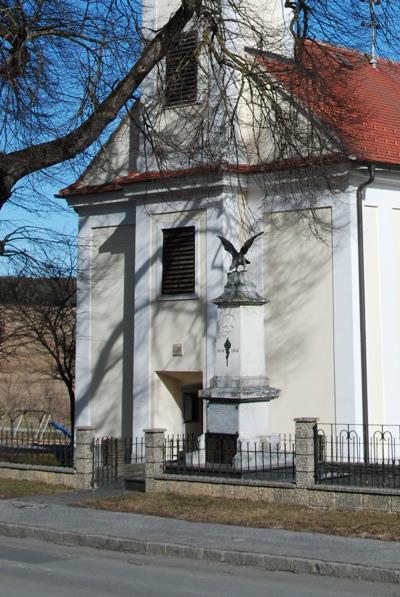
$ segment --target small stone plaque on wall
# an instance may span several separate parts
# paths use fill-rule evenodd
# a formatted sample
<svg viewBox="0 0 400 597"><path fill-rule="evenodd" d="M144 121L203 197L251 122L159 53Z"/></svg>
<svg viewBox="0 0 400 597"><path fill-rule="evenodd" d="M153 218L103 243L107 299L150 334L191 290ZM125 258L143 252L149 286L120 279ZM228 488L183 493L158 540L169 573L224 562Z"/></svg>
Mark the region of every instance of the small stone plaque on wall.
<svg viewBox="0 0 400 597"><path fill-rule="evenodd" d="M172 347L172 356L174 357L178 357L183 355L182 344L173 344Z"/></svg>

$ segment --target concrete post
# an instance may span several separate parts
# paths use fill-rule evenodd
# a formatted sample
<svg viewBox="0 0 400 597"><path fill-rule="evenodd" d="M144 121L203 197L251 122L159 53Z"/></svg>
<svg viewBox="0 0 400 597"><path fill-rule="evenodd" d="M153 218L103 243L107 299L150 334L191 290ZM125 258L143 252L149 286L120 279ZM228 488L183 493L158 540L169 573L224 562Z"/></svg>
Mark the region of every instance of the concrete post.
<svg viewBox="0 0 400 597"><path fill-rule="evenodd" d="M145 491L148 492L153 490L153 482L155 477L163 473L164 453L165 433L166 429L144 429L145 439Z"/></svg>
<svg viewBox="0 0 400 597"><path fill-rule="evenodd" d="M117 441L116 447L117 453L116 457L117 461L118 473L119 477L123 477L125 475L126 467L126 456L127 444L125 439L122 438Z"/></svg>
<svg viewBox="0 0 400 597"><path fill-rule="evenodd" d="M88 489L92 487L93 467L93 456L92 447L95 434L95 428L88 426L86 427L79 427L75 429L74 462L74 467L76 471L77 483L77 488L84 489Z"/></svg>
<svg viewBox="0 0 400 597"><path fill-rule="evenodd" d="M295 434L296 486L300 488L307 488L315 485L315 434L318 418L295 418Z"/></svg>

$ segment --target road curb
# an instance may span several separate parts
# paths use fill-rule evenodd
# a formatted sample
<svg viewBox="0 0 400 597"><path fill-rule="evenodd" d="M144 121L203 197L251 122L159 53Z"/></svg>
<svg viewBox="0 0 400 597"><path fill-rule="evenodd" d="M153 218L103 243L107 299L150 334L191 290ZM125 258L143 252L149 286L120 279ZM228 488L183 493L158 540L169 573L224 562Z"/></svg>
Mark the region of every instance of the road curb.
<svg viewBox="0 0 400 597"><path fill-rule="evenodd" d="M62 545L70 545L130 553L158 555L223 563L264 569L270 571L290 572L297 574L308 574L395 584L400 584L400 570L380 567L371 567L358 564L354 564L288 556L229 550L195 547L189 545L159 542L150 542L133 539L127 539L104 535L83 533L7 523L0 523L0 535L16 538L34 538Z"/></svg>

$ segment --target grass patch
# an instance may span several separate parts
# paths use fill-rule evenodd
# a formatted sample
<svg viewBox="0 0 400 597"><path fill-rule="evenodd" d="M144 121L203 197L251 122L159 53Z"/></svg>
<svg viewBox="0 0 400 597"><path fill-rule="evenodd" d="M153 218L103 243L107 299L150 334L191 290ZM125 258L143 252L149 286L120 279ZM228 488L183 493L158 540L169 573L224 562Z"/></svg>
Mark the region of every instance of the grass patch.
<svg viewBox="0 0 400 597"><path fill-rule="evenodd" d="M261 528L270 528L323 533L328 534L386 540L400 540L400 515L376 512L338 511L321 510L297 506L289 506L244 500L229 500L222 498L192 497L169 494L151 494L131 493L133 495L80 502L79 506L121 512L146 514L179 519L196 522L207 522Z"/></svg>
<svg viewBox="0 0 400 597"><path fill-rule="evenodd" d="M40 495L49 495L66 491L70 491L69 487L62 485L53 485L40 482L9 479L0 479L0 499L4 499L18 497L22 497Z"/></svg>

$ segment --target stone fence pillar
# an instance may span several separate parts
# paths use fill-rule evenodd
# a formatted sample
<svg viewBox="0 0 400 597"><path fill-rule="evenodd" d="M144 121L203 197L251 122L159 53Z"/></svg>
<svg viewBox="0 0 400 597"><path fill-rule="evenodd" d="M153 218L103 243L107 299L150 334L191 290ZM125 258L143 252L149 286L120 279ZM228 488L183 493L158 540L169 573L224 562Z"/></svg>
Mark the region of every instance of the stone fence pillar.
<svg viewBox="0 0 400 597"><path fill-rule="evenodd" d="M88 426L86 427L79 427L75 429L74 460L74 467L76 471L77 481L77 488L84 489L89 489L92 487L93 465L93 455L92 448L95 435L95 428Z"/></svg>
<svg viewBox="0 0 400 597"><path fill-rule="evenodd" d="M310 487L315 485L315 437L318 418L295 418L295 448L296 458L296 486L302 488Z"/></svg>
<svg viewBox="0 0 400 597"><path fill-rule="evenodd" d="M154 483L153 482L155 477L163 473L164 453L165 433L166 429L144 429L145 439L145 492L152 491Z"/></svg>

